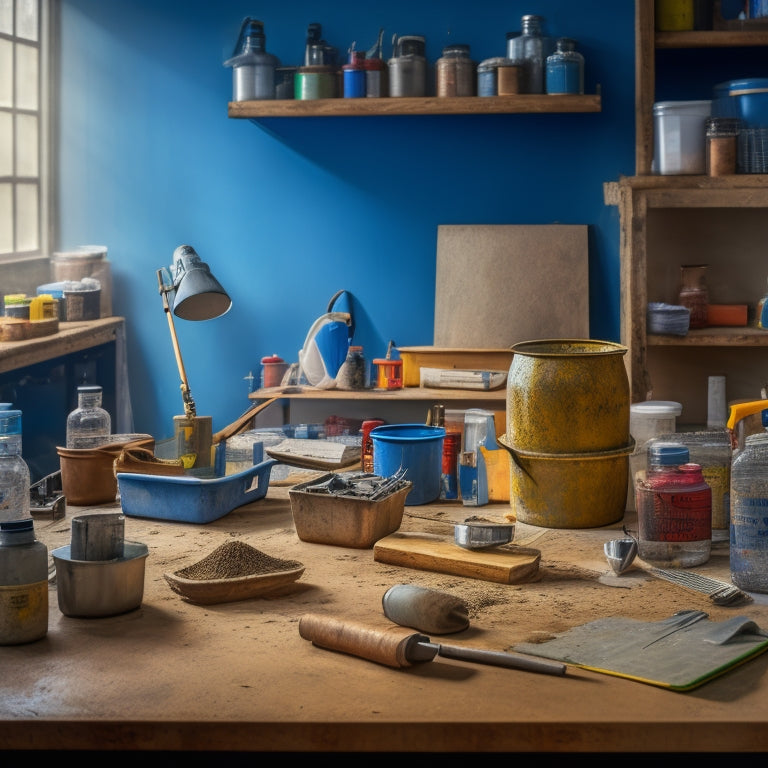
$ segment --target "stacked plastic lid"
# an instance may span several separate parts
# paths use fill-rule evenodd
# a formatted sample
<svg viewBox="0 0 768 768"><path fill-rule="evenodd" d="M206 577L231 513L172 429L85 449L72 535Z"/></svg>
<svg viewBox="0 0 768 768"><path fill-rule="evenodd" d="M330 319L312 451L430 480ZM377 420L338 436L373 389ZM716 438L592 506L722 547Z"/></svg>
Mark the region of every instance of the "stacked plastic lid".
<svg viewBox="0 0 768 768"><path fill-rule="evenodd" d="M690 323L690 311L687 307L680 305L674 305L657 302L649 302L647 309L647 332L654 334L663 334L684 336L688 334Z"/></svg>

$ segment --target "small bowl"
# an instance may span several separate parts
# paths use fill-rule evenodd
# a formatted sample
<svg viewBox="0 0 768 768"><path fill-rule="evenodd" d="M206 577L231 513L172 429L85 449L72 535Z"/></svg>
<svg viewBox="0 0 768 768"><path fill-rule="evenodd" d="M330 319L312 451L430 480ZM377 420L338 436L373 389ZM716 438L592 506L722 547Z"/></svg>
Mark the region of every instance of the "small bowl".
<svg viewBox="0 0 768 768"><path fill-rule="evenodd" d="M622 573L631 565L635 558L637 553L637 543L635 539L631 538L622 538L608 541L604 543L604 552L607 560L614 572L618 575Z"/></svg>
<svg viewBox="0 0 768 768"><path fill-rule="evenodd" d="M213 579L191 579L182 577L174 573L164 573L164 578L173 591L189 602L204 605L232 602L254 598L270 593L299 579L306 569L303 564L284 571L229 578Z"/></svg>
<svg viewBox="0 0 768 768"><path fill-rule="evenodd" d="M469 518L462 524L454 524L454 539L456 544L467 549L480 549L507 544L513 540L515 529L515 523L495 523L491 521Z"/></svg>
<svg viewBox="0 0 768 768"><path fill-rule="evenodd" d="M123 557L109 560L72 560L70 544L51 551L55 567L58 601L61 612L67 616L81 618L115 616L135 609L140 606L143 598L145 567L148 550L147 544L125 541L123 547Z"/></svg>

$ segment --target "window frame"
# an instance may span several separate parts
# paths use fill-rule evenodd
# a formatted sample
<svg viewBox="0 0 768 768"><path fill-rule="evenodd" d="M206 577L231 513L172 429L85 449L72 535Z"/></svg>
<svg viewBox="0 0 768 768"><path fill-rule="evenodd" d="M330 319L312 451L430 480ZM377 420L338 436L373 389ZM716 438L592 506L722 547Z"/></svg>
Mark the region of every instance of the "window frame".
<svg viewBox="0 0 768 768"><path fill-rule="evenodd" d="M0 106L0 110L10 113L12 122L11 175L1 179L11 185L11 218L13 229L10 251L0 252L0 265L39 260L48 260L55 237L56 182L55 173L56 166L55 145L58 85L55 64L58 58L59 34L59 0L30 0L37 3L38 23L37 41L16 37L17 0L10 0L14 23L11 35L0 33L3 38L10 41L14 47L13 56L15 66L17 41L23 40L23 44L36 47L38 56L37 97L37 112L18 108L19 98L16 92L15 71L13 75L13 97L10 107ZM30 178L36 178L38 211L36 248L21 251L16 210L17 186ZM19 113L36 115L38 119L38 160L36 177L19 176L16 166L16 118Z"/></svg>

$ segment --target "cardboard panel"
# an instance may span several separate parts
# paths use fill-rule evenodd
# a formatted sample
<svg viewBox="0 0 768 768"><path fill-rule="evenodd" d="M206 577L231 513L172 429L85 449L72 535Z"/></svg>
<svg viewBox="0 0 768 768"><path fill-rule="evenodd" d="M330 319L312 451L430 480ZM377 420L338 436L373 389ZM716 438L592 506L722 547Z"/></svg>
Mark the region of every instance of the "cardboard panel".
<svg viewBox="0 0 768 768"><path fill-rule="evenodd" d="M584 225L439 225L438 229L434 345L442 347L461 347L504 348L521 341L548 338L589 338L588 227Z"/></svg>

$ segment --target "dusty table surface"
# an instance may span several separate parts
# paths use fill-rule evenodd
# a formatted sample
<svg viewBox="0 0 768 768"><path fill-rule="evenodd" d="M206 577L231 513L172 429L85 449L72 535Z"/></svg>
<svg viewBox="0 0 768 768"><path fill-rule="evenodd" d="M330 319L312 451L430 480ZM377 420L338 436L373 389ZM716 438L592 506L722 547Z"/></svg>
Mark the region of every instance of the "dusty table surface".
<svg viewBox="0 0 768 768"><path fill-rule="evenodd" d="M502 584L375 562L372 549L354 549L304 542L295 535L287 483L270 485L266 497L204 526L125 516L125 539L148 544L143 602L138 609L113 617L82 619L64 616L58 608L55 578L49 586L49 634L39 642L0 648L0 749L283 751L551 751L768 751L768 653L692 691L680 693L571 666L562 677L443 659L400 669L317 647L299 636L299 620L306 612L386 624L381 599L392 584L407 583L438 589L464 599L470 608L470 628L432 641L504 651L521 642L538 642L598 618L617 616L656 621L688 608L705 611L715 621L743 614L768 628L768 600L735 607L716 607L707 596L650 576L636 565L619 577L611 572L603 552L604 541L624 535L621 524L633 525L632 513L615 525L594 529L546 529L517 523L513 544L539 549L542 555L536 579L522 583ZM203 606L189 603L172 591L162 574L192 565L231 539L242 541L270 556L304 563L306 571L298 581L264 597ZM503 523L510 510L508 503L469 508L457 501L407 507L400 530L453 536L453 525L474 514ZM70 543L72 516L120 509L119 502L112 506L67 509L66 517L57 521L35 519L36 535L51 549ZM729 581L728 544L715 547L710 562L695 571Z"/></svg>

